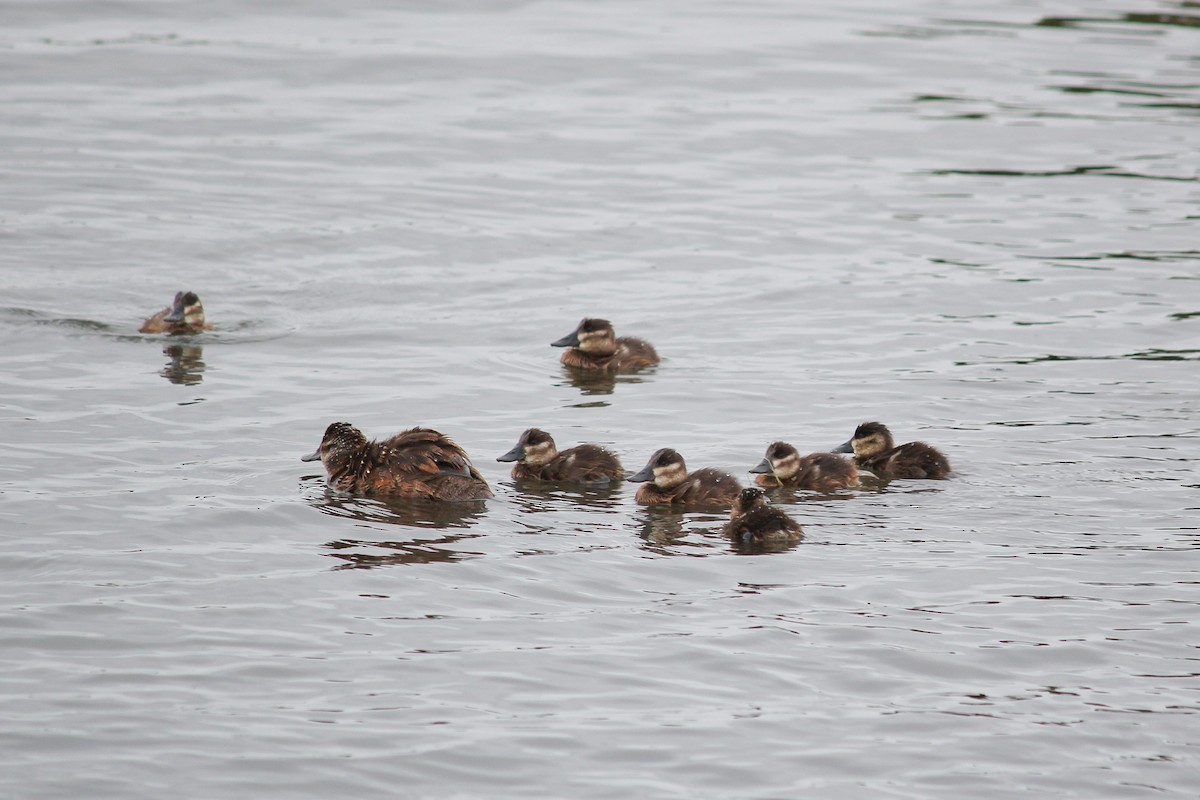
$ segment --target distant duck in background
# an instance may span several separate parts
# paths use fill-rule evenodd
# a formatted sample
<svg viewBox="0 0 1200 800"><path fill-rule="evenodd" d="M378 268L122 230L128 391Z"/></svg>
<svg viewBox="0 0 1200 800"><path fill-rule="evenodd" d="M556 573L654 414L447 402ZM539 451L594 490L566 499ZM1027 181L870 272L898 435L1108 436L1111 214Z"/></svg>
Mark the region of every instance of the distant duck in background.
<svg viewBox="0 0 1200 800"><path fill-rule="evenodd" d="M832 452L839 453L853 453L858 468L869 470L879 477L885 479L946 479L951 470L947 457L930 445L920 442L912 442L895 447L892 435L886 426L878 422L867 422L858 426L850 440Z"/></svg>
<svg viewBox="0 0 1200 800"><path fill-rule="evenodd" d="M336 422L329 425L316 452L300 460L305 461L321 461L326 470L329 486L342 491L375 496L414 497L452 501L485 499L493 496L486 482L473 466L462 448L446 436L434 430L417 427L382 441L368 441L361 431L349 423Z"/></svg>
<svg viewBox="0 0 1200 800"><path fill-rule="evenodd" d="M673 449L663 448L653 454L643 469L627 478L630 482L647 482L636 491L635 500L642 505L668 504L708 506L729 506L742 488L734 476L715 468L703 468L689 474L682 456Z"/></svg>
<svg viewBox="0 0 1200 800"><path fill-rule="evenodd" d="M725 534L740 544L791 543L799 541L803 535L802 527L782 510L771 504L761 489L751 487L740 490L731 507L731 520L722 528Z"/></svg>
<svg viewBox="0 0 1200 800"><path fill-rule="evenodd" d="M203 307L197 295L190 291L180 291L175 295L172 305L162 310L146 320L138 330L143 333L190 334L213 329L206 322Z"/></svg>
<svg viewBox="0 0 1200 800"><path fill-rule="evenodd" d="M605 319L584 318L573 332L551 343L551 346L568 348L560 358L562 365L579 369L628 372L659 364L659 358L653 346L644 340L632 337L616 337L611 323Z"/></svg>
<svg viewBox="0 0 1200 800"><path fill-rule="evenodd" d="M605 448L591 444L582 444L559 452L551 435L537 428L530 428L522 433L516 445L508 452L496 459L501 462L517 462L512 469L512 478L597 484L621 480L624 476L624 471L617 457Z"/></svg>
<svg viewBox="0 0 1200 800"><path fill-rule="evenodd" d="M807 489L824 492L831 492L859 485L858 471L851 460L837 454L820 452L801 457L796 448L786 442L776 441L767 448L765 457L748 472L756 473L755 484L765 488L782 487Z"/></svg>

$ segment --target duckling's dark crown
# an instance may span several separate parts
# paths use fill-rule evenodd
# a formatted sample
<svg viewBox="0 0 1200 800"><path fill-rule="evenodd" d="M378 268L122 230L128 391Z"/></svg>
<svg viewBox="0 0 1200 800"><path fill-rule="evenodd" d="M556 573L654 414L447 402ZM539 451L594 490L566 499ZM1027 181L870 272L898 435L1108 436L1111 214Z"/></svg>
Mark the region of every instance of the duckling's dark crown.
<svg viewBox="0 0 1200 800"><path fill-rule="evenodd" d="M670 464L684 462L682 457L676 450L669 448L661 448L651 456L649 462L652 467L665 466Z"/></svg>
<svg viewBox="0 0 1200 800"><path fill-rule="evenodd" d="M585 318L580 323L578 327L579 332L587 333L598 332L613 329L611 324L607 319L593 318Z"/></svg>
<svg viewBox="0 0 1200 800"><path fill-rule="evenodd" d="M858 439L865 438L872 435L881 433L888 434L889 430L885 425L879 422L866 422L859 425L856 429L853 438Z"/></svg>
<svg viewBox="0 0 1200 800"><path fill-rule="evenodd" d="M519 442L523 445L534 445L553 442L553 439L549 433L537 428L529 428L521 436Z"/></svg>

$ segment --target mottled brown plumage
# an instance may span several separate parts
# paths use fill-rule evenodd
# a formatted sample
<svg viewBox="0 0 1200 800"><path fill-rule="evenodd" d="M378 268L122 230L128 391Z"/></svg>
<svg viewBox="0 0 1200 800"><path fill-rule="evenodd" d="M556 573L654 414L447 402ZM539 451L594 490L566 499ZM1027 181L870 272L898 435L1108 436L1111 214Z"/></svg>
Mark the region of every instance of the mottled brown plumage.
<svg viewBox="0 0 1200 800"><path fill-rule="evenodd" d="M190 334L213 329L206 322L203 307L196 293L180 291L176 294L172 304L144 321L138 332L145 333Z"/></svg>
<svg viewBox="0 0 1200 800"><path fill-rule="evenodd" d="M757 488L752 487L741 490L733 502L730 521L722 528L725 534L740 543L795 542L800 540L803 534L802 527L783 511L771 504L763 492Z"/></svg>
<svg viewBox="0 0 1200 800"><path fill-rule="evenodd" d="M517 444L507 453L496 459L502 462L516 461L511 474L514 479L532 479L550 481L597 484L623 479L624 471L618 459L613 453L598 445L584 444L559 452L552 437L547 433L535 427L524 431Z"/></svg>
<svg viewBox="0 0 1200 800"><path fill-rule="evenodd" d="M742 488L735 477L723 471L712 468L703 468L689 474L682 456L671 448L663 448L653 454L643 469L626 479L632 482L648 482L638 489L634 500L643 505L669 504L705 506L729 506Z"/></svg>
<svg viewBox="0 0 1200 800"><path fill-rule="evenodd" d="M575 331L551 343L551 347L567 347L561 357L561 363L574 369L620 372L630 372L658 364L660 359L653 346L644 340L632 337L617 337L610 322L602 319L586 318L580 322Z"/></svg>
<svg viewBox="0 0 1200 800"><path fill-rule="evenodd" d="M829 492L859 485L858 471L852 460L839 455L821 452L800 456L796 448L785 442L773 442L767 449L765 457L749 472L756 473L755 483L762 487L786 487Z"/></svg>
<svg viewBox="0 0 1200 800"><path fill-rule="evenodd" d="M301 460L308 461L321 460L327 472L329 486L343 491L366 495L402 497L420 497L438 500L471 500L493 497L490 489L460 446L444 435L434 430L417 427L380 442L368 441L360 430L347 423L337 422L328 426L317 452Z"/></svg>
<svg viewBox="0 0 1200 800"><path fill-rule="evenodd" d="M886 426L877 421L860 424L850 440L833 452L853 452L858 468L869 470L882 479L945 479L951 470L947 457L935 448L922 442L912 442L895 447L892 435Z"/></svg>

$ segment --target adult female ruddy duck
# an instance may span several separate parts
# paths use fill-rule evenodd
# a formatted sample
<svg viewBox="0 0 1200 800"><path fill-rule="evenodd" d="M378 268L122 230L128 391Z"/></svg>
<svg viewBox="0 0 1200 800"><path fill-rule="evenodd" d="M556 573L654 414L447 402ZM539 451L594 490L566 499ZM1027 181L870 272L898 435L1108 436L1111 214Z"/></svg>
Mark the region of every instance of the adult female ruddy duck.
<svg viewBox="0 0 1200 800"><path fill-rule="evenodd" d="M632 337L617 337L610 322L603 319L585 318L579 324L575 331L560 339L552 342L551 346L568 348L561 356L561 364L577 369L628 372L659 364L659 358L653 346L644 340Z"/></svg>
<svg viewBox="0 0 1200 800"><path fill-rule="evenodd" d="M851 439L832 452L853 453L858 468L869 470L880 478L943 479L950 474L949 460L939 451L926 443L916 442L895 446L892 435L886 426L878 422L867 422L858 426Z"/></svg>
<svg viewBox="0 0 1200 800"><path fill-rule="evenodd" d="M176 294L172 304L146 320L138 330L142 333L190 334L213 329L205 322L204 310L199 298L193 291L181 291Z"/></svg>
<svg viewBox="0 0 1200 800"><path fill-rule="evenodd" d="M584 444L559 452L552 437L548 433L536 428L530 428L523 432L515 446L496 460L502 462L517 461L512 470L512 478L517 479L530 479L587 483L605 483L622 479L624 471L617 457L606 449L597 445Z"/></svg>
<svg viewBox="0 0 1200 800"><path fill-rule="evenodd" d="M360 430L346 422L335 422L328 427L316 452L301 459L306 462L320 460L326 468L329 486L343 491L377 496L421 497L436 500L473 500L493 497L486 482L473 466L462 448L446 436L434 430L419 427L410 429L383 441L368 441Z"/></svg>
<svg viewBox="0 0 1200 800"><path fill-rule="evenodd" d="M793 543L799 541L803 534L802 527L782 510L771 504L765 494L759 488L750 487L741 490L734 500L731 510L731 519L722 530L728 536L741 544L762 543Z"/></svg>
<svg viewBox="0 0 1200 800"><path fill-rule="evenodd" d="M627 478L630 482L648 482L636 491L635 500L645 505L668 504L722 506L730 505L742 487L734 476L715 468L703 468L689 474L682 456L673 449L663 448L653 454L643 469Z"/></svg>
<svg viewBox="0 0 1200 800"><path fill-rule="evenodd" d="M814 453L801 457L795 447L785 442L779 441L773 443L767 448L765 457L749 472L756 473L755 483L762 487L787 487L829 492L859 485L858 470L850 459L831 453Z"/></svg>

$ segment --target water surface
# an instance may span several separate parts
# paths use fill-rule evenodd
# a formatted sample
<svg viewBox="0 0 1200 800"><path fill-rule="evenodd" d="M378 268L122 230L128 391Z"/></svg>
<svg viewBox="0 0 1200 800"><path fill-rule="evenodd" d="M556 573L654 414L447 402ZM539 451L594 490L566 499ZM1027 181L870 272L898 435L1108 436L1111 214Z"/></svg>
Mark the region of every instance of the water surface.
<svg viewBox="0 0 1200 800"><path fill-rule="evenodd" d="M698 797L1193 797L1197 783L1197 414L1200 311L1196 239L1200 81L1195 8L1174 4L1002 2L704 3L210 3L65 1L9 4L0 44L0 165L4 173L0 374L2 554L0 796L22 797ZM957 471L950 482L892 481L830 496L801 492L775 498L806 527L804 543L777 553L744 556L719 534L722 516L638 508L631 485L600 491L515 486L496 457L535 424L561 444L603 443L635 470L660 446L746 478L771 440L827 450L872 418L945 449ZM332 496L305 456L336 419L381 438L422 423L457 438L495 489L496 500L450 509ZM638 376L582 384L561 370L550 344L590 314L655 343L664 363ZM140 336L136 327L184 287L199 292L217 330L193 337Z"/></svg>

